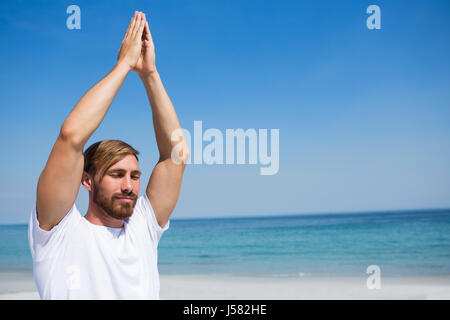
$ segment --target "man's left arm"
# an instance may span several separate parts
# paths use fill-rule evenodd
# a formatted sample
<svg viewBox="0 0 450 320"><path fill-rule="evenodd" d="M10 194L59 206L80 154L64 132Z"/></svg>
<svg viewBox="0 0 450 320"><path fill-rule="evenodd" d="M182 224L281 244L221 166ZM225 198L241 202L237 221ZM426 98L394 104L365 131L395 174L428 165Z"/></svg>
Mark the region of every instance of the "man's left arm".
<svg viewBox="0 0 450 320"><path fill-rule="evenodd" d="M179 195L184 170L189 151L182 135L180 140L172 141L172 134L177 130L181 130L177 115L170 99L165 90L155 65L155 56L153 43L148 25L146 21L143 38L143 48L141 58L134 69L141 79L145 87L152 111L154 129L160 156L159 160L152 173L147 187L146 192L155 213L158 223L161 227L165 225L177 202ZM177 159L183 161L174 161L172 158L172 151L176 145L178 151L182 151L177 154Z"/></svg>

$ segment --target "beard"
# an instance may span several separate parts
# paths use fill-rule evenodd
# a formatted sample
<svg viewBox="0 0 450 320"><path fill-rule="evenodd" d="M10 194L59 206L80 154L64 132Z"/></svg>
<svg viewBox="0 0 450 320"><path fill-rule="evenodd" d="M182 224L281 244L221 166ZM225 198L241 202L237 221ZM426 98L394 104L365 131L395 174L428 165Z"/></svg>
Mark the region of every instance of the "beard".
<svg viewBox="0 0 450 320"><path fill-rule="evenodd" d="M132 214L137 201L137 195L133 193L129 194L115 194L110 198L100 190L102 189L97 186L94 186L93 195L93 202L101 208L105 213L111 217L116 219L123 220L129 218ZM118 197L131 197L133 198L132 202L125 202L118 200Z"/></svg>

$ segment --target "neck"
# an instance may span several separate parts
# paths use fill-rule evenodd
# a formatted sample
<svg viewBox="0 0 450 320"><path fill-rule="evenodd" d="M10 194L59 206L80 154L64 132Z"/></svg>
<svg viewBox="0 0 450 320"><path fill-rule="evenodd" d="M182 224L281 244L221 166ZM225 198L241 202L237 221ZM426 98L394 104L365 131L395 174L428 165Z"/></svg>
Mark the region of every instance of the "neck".
<svg viewBox="0 0 450 320"><path fill-rule="evenodd" d="M91 223L97 225L110 227L115 228L119 228L123 227L123 220L117 219L114 218L110 216L101 208L91 201L90 200L88 210L85 216L86 220L87 220Z"/></svg>

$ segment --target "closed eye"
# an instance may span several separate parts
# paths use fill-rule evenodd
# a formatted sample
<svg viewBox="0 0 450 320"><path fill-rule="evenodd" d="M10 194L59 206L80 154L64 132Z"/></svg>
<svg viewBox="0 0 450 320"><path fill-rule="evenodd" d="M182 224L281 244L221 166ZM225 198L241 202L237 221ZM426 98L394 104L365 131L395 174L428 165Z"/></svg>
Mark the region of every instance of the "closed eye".
<svg viewBox="0 0 450 320"><path fill-rule="evenodd" d="M121 174L110 174L111 177L116 178L121 178L125 175ZM131 176L131 178L135 180L139 180L140 178L140 176Z"/></svg>

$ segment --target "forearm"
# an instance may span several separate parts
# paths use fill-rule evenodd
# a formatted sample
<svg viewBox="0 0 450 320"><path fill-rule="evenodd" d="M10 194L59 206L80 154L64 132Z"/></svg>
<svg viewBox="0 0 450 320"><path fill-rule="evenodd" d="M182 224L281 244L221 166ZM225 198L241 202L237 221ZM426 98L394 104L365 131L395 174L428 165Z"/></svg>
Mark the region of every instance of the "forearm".
<svg viewBox="0 0 450 320"><path fill-rule="evenodd" d="M173 132L178 129L181 129L179 121L176 112L170 99L165 90L159 75L158 72L153 72L147 75L140 75L142 81L143 81L152 110L154 128L161 161L165 160L171 157L172 148L177 144L181 142L178 141L171 141L171 137ZM185 144L184 139L183 142Z"/></svg>
<svg viewBox="0 0 450 320"><path fill-rule="evenodd" d="M82 149L87 141L103 120L111 104L129 72L129 68L121 64L117 64L105 77L96 84L82 97L64 122L61 128L61 135L66 138L70 139L76 146Z"/></svg>

